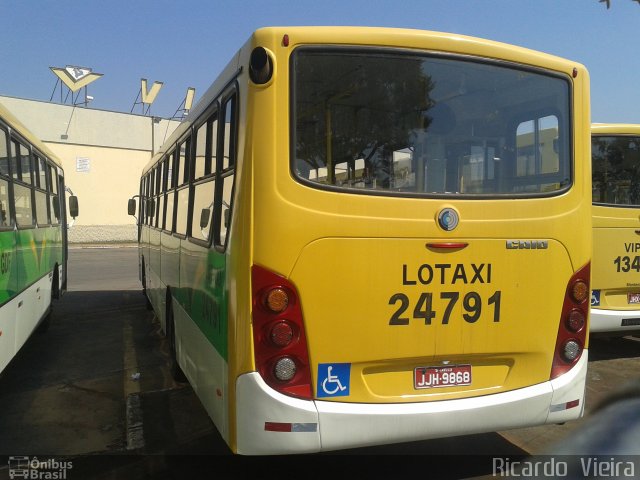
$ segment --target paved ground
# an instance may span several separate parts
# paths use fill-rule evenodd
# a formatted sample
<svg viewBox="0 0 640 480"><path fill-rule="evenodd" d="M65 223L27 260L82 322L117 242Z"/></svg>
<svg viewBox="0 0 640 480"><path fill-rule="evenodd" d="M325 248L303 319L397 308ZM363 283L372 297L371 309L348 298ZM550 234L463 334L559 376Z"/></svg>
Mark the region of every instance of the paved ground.
<svg viewBox="0 0 640 480"><path fill-rule="evenodd" d="M283 459L252 459L232 457L190 387L174 383L168 374L166 344L152 313L146 310L137 276L137 250L133 248L75 249L71 251L69 292L56 305L54 319L48 331L35 334L0 378L0 479L8 476L7 456L58 456L73 459L75 469L66 478L193 478L196 469L210 464L219 478L245 478L240 476L228 477L221 474L226 468L251 467L283 469L285 464L310 470L313 478L327 478L328 474L314 465L324 465L329 456L331 464L354 476L386 472L393 479L403 472L423 471L426 477L451 478L481 477L491 473L491 456L496 455L518 458L525 455L542 453L577 434L589 418L559 426L549 426L339 452L329 455ZM587 412L612 391L637 376L640 369L640 343L633 338L593 340L591 348L586 401Z"/></svg>

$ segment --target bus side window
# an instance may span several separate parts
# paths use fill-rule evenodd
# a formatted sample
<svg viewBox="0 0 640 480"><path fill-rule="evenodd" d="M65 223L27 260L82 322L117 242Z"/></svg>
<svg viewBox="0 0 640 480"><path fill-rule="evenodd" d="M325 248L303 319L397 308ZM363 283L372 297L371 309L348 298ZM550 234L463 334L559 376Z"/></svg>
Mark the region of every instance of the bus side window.
<svg viewBox="0 0 640 480"><path fill-rule="evenodd" d="M223 179L222 198L222 203L220 223L219 245L221 246L225 245L226 238L228 229L230 226L231 206L234 180L234 175L232 174Z"/></svg>
<svg viewBox="0 0 640 480"><path fill-rule="evenodd" d="M24 145L20 144L20 161L21 169L22 181L28 184L32 184L32 179L33 165L30 150Z"/></svg>
<svg viewBox="0 0 640 480"><path fill-rule="evenodd" d="M216 186L215 178L217 162L218 111L214 111L198 129L196 134L194 158L193 193L191 216L191 238L201 242L209 242L213 223L214 202Z"/></svg>
<svg viewBox="0 0 640 480"><path fill-rule="evenodd" d="M50 194L51 224L58 224L60 219L60 209L58 193L58 183L56 169L52 166L48 164L48 173L50 190Z"/></svg>
<svg viewBox="0 0 640 480"><path fill-rule="evenodd" d="M33 215L31 197L31 188L15 183L13 188L14 190L14 200L16 220L18 227L29 227L33 225Z"/></svg>
<svg viewBox="0 0 640 480"><path fill-rule="evenodd" d="M218 213L216 229L216 246L223 248L226 244L227 235L231 220L233 197L233 189L235 173L236 141L237 124L236 99L235 94L226 100L223 107L222 113L224 120L221 125L222 134L219 138L223 142L222 149L223 154L219 162L220 172L219 184L221 187L216 198L216 209Z"/></svg>
<svg viewBox="0 0 640 480"><path fill-rule="evenodd" d="M8 186L9 182L3 178L0 178L0 228L7 227L11 227L11 216L10 212L9 191Z"/></svg>
<svg viewBox="0 0 640 480"><path fill-rule="evenodd" d="M0 228L8 227L11 226L11 217L9 197L9 181L9 154L7 146L8 135L4 130L0 128Z"/></svg>
<svg viewBox="0 0 640 480"><path fill-rule="evenodd" d="M215 190L215 182L212 177L206 181L198 183L194 187L194 197L192 213L192 237L197 240L208 241L212 223L211 221L213 210L213 202Z"/></svg>
<svg viewBox="0 0 640 480"><path fill-rule="evenodd" d="M7 146L7 134L4 130L0 128L0 174L7 176L9 176L9 154Z"/></svg>

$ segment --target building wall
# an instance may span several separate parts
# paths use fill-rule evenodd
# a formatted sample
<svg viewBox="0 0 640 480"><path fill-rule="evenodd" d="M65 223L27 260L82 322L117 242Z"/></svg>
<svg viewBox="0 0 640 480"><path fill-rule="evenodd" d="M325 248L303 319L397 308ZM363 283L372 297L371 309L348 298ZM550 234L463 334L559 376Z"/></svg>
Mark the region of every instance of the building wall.
<svg viewBox="0 0 640 480"><path fill-rule="evenodd" d="M180 122L139 115L113 112L0 96L0 101L61 159L65 173L66 184L79 199L79 215L69 233L70 242L81 243L104 243L137 241L137 231L134 218L127 215L127 200L138 193L141 170L153 154Z"/></svg>

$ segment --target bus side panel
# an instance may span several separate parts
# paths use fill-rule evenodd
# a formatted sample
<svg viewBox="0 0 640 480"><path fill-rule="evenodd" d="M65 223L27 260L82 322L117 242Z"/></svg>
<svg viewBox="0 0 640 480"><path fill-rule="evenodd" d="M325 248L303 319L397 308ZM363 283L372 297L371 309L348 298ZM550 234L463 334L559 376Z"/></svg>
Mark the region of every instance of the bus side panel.
<svg viewBox="0 0 640 480"><path fill-rule="evenodd" d="M36 241L36 229L17 230L16 260L18 275L18 291L22 291L35 282L39 276L40 271L39 264L39 253ZM16 334L16 351L22 346L33 330L37 322L36 315L36 292L29 288L25 293L25 298L18 304Z"/></svg>
<svg viewBox="0 0 640 480"><path fill-rule="evenodd" d="M179 270L181 239L166 232L161 233L161 257L160 262L161 276L159 277L157 289L158 301L157 299L158 311L163 329L166 333L165 317L167 288L171 290L171 294L175 296L179 294L180 275Z"/></svg>
<svg viewBox="0 0 640 480"><path fill-rule="evenodd" d="M15 355L16 349L16 303L11 301L17 295L18 289L18 281L16 255L16 238L14 230L11 230L0 233L0 249L1 253L0 264L0 304L2 307L0 310L0 331L3 333L0 336L0 373Z"/></svg>
<svg viewBox="0 0 640 480"><path fill-rule="evenodd" d="M227 425L227 408L225 400L227 396L227 326L225 276L225 255L216 251L186 240L182 242L180 256L180 288L177 296L176 337L178 360L184 372L221 434L226 437Z"/></svg>

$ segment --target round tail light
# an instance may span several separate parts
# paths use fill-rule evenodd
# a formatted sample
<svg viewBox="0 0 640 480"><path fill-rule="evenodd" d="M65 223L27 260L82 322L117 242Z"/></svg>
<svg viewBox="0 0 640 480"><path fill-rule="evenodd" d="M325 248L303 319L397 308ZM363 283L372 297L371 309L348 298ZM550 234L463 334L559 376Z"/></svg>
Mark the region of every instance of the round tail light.
<svg viewBox="0 0 640 480"><path fill-rule="evenodd" d="M273 344L279 347L284 347L290 344L293 338L294 333L293 329L289 323L285 321L281 321L272 326L269 337Z"/></svg>
<svg viewBox="0 0 640 480"><path fill-rule="evenodd" d="M585 319L584 314L579 310L575 309L570 312L568 317L566 323L567 328L574 333L580 331L584 327L585 323Z"/></svg>
<svg viewBox="0 0 640 480"><path fill-rule="evenodd" d="M284 289L280 288L273 288L267 292L265 299L265 304L268 309L274 313L279 313L284 311L287 307L289 303L289 299L287 293Z"/></svg>
<svg viewBox="0 0 640 480"><path fill-rule="evenodd" d="M562 352L563 356L566 361L571 362L575 360L579 355L581 351L581 346L576 340L570 339L564 345Z"/></svg>
<svg viewBox="0 0 640 480"><path fill-rule="evenodd" d="M582 280L578 280L573 283L571 290L571 296L574 301L579 304L586 300L589 295L589 288L586 283Z"/></svg>
<svg viewBox="0 0 640 480"><path fill-rule="evenodd" d="M288 381L292 379L295 375L297 368L294 360L288 357L282 357L275 362L274 369L274 375L278 380L283 381Z"/></svg>

